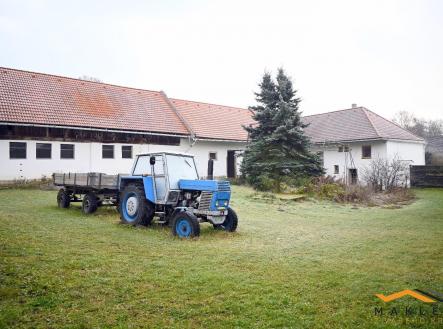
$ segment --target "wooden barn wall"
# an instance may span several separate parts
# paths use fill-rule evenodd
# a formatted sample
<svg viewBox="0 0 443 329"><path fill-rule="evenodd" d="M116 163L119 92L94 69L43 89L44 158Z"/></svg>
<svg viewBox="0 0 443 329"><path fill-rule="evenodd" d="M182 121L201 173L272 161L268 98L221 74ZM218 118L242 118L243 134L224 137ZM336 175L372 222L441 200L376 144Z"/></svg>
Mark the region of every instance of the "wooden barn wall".
<svg viewBox="0 0 443 329"><path fill-rule="evenodd" d="M142 144L175 145L180 145L180 138L178 137L124 133L108 131L99 131L75 129L23 126L3 125L0 128L0 139L23 140L23 139L36 140L58 141L83 142L119 143Z"/></svg>

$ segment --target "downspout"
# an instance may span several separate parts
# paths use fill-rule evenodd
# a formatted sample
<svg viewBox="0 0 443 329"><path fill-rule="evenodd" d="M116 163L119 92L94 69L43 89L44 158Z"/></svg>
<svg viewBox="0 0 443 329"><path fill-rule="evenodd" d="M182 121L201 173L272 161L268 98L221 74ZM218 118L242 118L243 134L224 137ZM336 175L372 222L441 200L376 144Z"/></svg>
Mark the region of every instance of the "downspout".
<svg viewBox="0 0 443 329"><path fill-rule="evenodd" d="M168 97L164 91L160 91L161 94L169 106L179 118L186 128L190 134L189 136L189 140L190 146L188 150L186 152L194 146L197 141L197 138L195 133L192 127L189 123L177 109L175 106Z"/></svg>

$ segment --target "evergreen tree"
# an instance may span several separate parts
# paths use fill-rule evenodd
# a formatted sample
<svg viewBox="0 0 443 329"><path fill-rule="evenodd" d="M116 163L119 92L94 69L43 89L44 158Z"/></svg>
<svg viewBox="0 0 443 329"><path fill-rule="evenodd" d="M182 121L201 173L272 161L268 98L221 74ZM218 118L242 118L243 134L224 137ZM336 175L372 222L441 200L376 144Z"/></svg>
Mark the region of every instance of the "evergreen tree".
<svg viewBox="0 0 443 329"><path fill-rule="evenodd" d="M249 134L250 142L245 151L242 166L242 173L250 184L259 189L273 189L279 192L282 182L291 184L300 178L308 176L316 176L324 173L318 156L309 152L309 140L304 134L303 129L308 125L302 124L299 108L300 98L297 97L291 81L283 70L279 68L275 83L269 73L265 73L259 86L261 91L255 94L258 105L249 108L254 111L255 126L245 127Z"/></svg>

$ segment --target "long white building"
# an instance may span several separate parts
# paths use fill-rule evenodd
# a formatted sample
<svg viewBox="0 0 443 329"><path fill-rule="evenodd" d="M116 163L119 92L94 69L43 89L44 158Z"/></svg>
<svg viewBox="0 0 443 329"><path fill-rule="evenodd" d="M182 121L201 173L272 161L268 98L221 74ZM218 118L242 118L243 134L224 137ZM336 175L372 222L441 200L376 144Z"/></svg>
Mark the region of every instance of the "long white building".
<svg viewBox="0 0 443 329"><path fill-rule="evenodd" d="M207 177L207 166L209 158L214 159L214 176L235 177L239 172L240 153L245 149L248 135L243 127L254 123L251 110L170 98L160 91L151 91L6 68L0 68L0 181L35 179L50 175L54 172L81 172L128 173L135 154L150 151L170 150L190 153L195 155L200 176ZM361 171L375 157L391 158L396 157L415 165L423 165L425 160L424 141L391 122L362 107L354 107L350 109L303 117L304 122L309 124L305 131L312 141L312 151L321 153L327 174L353 182L357 182Z"/></svg>
<svg viewBox="0 0 443 329"><path fill-rule="evenodd" d="M251 111L244 109L168 98L162 91L151 91L5 68L0 68L0 181L35 179L50 175L54 172L80 172L129 173L135 154L151 151L164 150L187 152L195 155L200 176L206 177L209 158L214 159L214 176L235 177L239 171L239 152L245 148L248 135L241 125L253 123Z"/></svg>

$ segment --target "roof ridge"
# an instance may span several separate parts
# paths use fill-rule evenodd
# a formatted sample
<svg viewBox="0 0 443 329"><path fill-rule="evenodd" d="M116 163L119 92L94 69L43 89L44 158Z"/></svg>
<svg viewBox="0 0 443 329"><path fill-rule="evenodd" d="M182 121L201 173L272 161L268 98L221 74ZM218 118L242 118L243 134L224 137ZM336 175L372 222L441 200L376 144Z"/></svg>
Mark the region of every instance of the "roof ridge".
<svg viewBox="0 0 443 329"><path fill-rule="evenodd" d="M326 115L332 113L340 112L345 111L361 109L364 109L364 107L360 106L355 108L350 108L337 110L331 111L320 113L308 115L303 116L301 116L305 118L308 117L322 115Z"/></svg>
<svg viewBox="0 0 443 329"><path fill-rule="evenodd" d="M396 123L390 120L383 117L375 112L365 108L365 110L371 113L388 122L396 126L406 132L421 140L424 140L424 138L420 137L406 129L402 127ZM371 122L372 124L372 121Z"/></svg>
<svg viewBox="0 0 443 329"><path fill-rule="evenodd" d="M178 117L182 122L190 134L191 139L194 139L196 136L196 134L192 127L192 126L184 117L175 106L170 99L163 90L159 92L161 93L169 107L176 113Z"/></svg>
<svg viewBox="0 0 443 329"><path fill-rule="evenodd" d="M22 72L26 73L35 74L53 77L66 79L73 80L81 82L85 82L95 84L105 85L115 87L127 89L131 89L139 91L145 91L157 93L159 93L162 91L146 89L139 88L120 85L110 83L94 81L86 80L65 76L54 74L40 72L25 70L13 68L4 67L0 66L0 71L7 70Z"/></svg>
<svg viewBox="0 0 443 329"><path fill-rule="evenodd" d="M367 111L369 111L369 110L365 108L361 108L361 109L365 115L372 127L376 133L377 136L379 137L383 137L380 133L379 131L372 120L371 119L368 114Z"/></svg>
<svg viewBox="0 0 443 329"><path fill-rule="evenodd" d="M246 111L250 111L250 109L248 108L244 108L232 106L219 104L211 103L207 102L195 101L183 99L175 98L172 97L168 99L171 99L172 101L176 100L177 101L181 101L193 103L197 103L216 106L221 106L226 108L243 110Z"/></svg>

